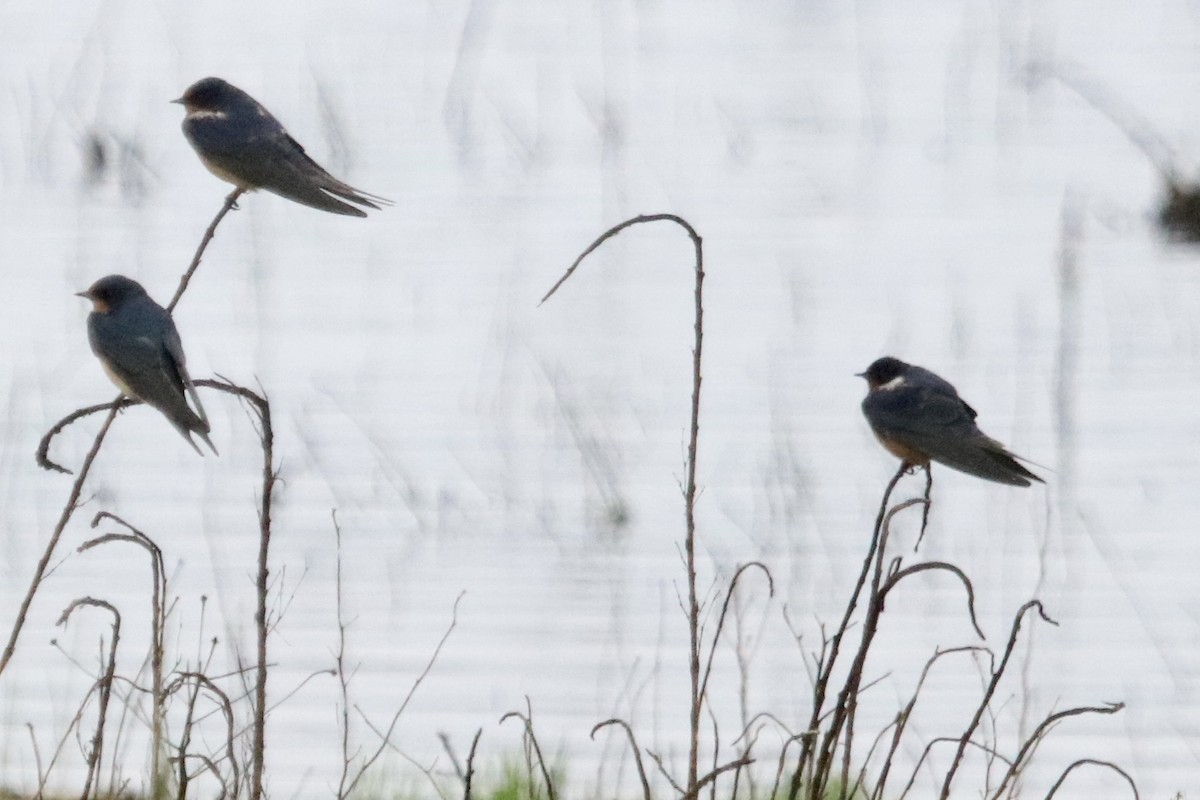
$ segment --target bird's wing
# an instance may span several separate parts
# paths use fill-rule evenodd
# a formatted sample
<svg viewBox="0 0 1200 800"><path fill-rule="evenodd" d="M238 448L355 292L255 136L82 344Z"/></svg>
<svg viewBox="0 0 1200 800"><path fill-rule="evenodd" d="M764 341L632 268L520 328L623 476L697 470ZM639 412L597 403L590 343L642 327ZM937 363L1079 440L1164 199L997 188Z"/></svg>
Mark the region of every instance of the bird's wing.
<svg viewBox="0 0 1200 800"><path fill-rule="evenodd" d="M253 188L261 188L309 206L345 215L366 216L365 212L338 199L347 200L376 209L390 201L360 191L334 177L307 155L303 147L273 118L258 117L249 124L238 123L227 118L211 116L191 119L185 123L185 130L199 153L220 171L237 178L239 182Z"/></svg>
<svg viewBox="0 0 1200 800"><path fill-rule="evenodd" d="M206 414L195 386L186 366L186 357L183 350L181 340L172 321L164 337L165 352L169 370L173 373L175 381L187 394L191 399L195 412L204 426L205 431L209 430L209 425Z"/></svg>
<svg viewBox="0 0 1200 800"><path fill-rule="evenodd" d="M139 314L124 322L113 321L105 315L95 314L89 319L89 336L94 350L114 376L138 398L159 409L171 417L177 415L184 419L195 418L184 397L185 384L178 365L179 361L172 351L181 353L176 332L170 345L173 327L163 311L166 323L157 315Z"/></svg>
<svg viewBox="0 0 1200 800"><path fill-rule="evenodd" d="M1029 485L1029 478L1040 480L1018 464L1003 445L985 434L975 425L975 411L953 392L946 392L942 386L904 392L875 392L869 399L868 418L877 430L886 431L887 436L952 468L987 479L1015 485Z"/></svg>

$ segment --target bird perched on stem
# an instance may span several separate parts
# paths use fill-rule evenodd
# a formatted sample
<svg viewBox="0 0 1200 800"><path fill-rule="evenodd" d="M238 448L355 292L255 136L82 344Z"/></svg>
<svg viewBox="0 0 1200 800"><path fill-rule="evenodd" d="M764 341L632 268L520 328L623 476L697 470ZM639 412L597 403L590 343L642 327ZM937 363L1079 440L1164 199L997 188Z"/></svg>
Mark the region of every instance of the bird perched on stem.
<svg viewBox="0 0 1200 800"><path fill-rule="evenodd" d="M909 466L928 468L932 460L962 472L988 480L1015 486L1030 486L1032 482L1044 483L1042 479L1019 463L1018 458L1000 443L984 434L975 424L976 411L960 398L954 386L929 370L909 364L892 357L883 357L872 363L860 376L868 381L868 393L862 403L862 410L875 435L886 449Z"/></svg>
<svg viewBox="0 0 1200 800"><path fill-rule="evenodd" d="M307 155L303 147L293 139L275 117L249 94L219 78L209 77L193 83L175 103L183 104L186 112L182 125L183 132L204 165L217 177L245 191L261 188L304 205L342 215L366 217L366 212L350 203L378 210L392 201L356 189L334 177Z"/></svg>
<svg viewBox="0 0 1200 800"><path fill-rule="evenodd" d="M180 337L170 314L150 297L138 282L120 275L111 275L96 281L87 291L76 293L92 302L94 308L87 319L89 342L109 378L127 396L140 400L160 411L198 453L202 453L190 435L195 432L216 455L216 449L209 437L210 427L200 400L188 371ZM189 396L195 411L188 403Z"/></svg>

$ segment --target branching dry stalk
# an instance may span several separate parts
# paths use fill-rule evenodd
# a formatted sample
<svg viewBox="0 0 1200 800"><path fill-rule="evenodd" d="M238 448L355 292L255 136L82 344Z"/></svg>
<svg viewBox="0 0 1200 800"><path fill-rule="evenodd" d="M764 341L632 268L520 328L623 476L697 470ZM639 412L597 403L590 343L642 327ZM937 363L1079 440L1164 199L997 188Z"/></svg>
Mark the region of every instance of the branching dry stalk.
<svg viewBox="0 0 1200 800"><path fill-rule="evenodd" d="M993 713L992 704L1015 649L1023 618L1034 609L1042 619L1055 625L1037 600L1029 601L1017 612L1004 650L999 660L983 645L938 649L927 661L906 704L891 723L877 733L855 774L853 749L858 698L870 686L864 684L864 666L889 594L904 580L920 573L945 572L955 577L965 590L967 616L979 638L985 638L976 618L974 587L962 569L948 562L930 561L904 566L901 557L885 557L893 518L912 506L923 506L919 535L924 536L930 504L931 482L928 471L924 495L892 505L891 496L908 467L902 465L885 489L868 552L838 628L831 637L823 634L821 651L814 655L816 674L813 681L813 705L807 730L787 741L780 757L780 774L791 742L799 740L800 752L787 795L794 800L802 789L809 800L821 800L834 791L844 800L865 793L875 800L894 795L885 789L916 704L934 665L952 653L987 654L992 660L975 714L959 736L936 738L925 747L899 797L907 797L934 745L955 743L955 753L942 778L941 798L946 799L969 746L986 753L990 764L1000 761L1008 767L998 786L985 790L985 796L998 800L1013 783L1053 726L1066 717L1091 713L1111 714L1123 708L1120 704L1098 707L1079 707L1049 715L1011 759L974 738L984 717ZM862 629L843 683L831 708L825 708L834 668L860 599L866 603L860 620L855 623ZM882 766L872 782L869 767L881 758ZM840 766L833 766L840 752Z"/></svg>
<svg viewBox="0 0 1200 800"><path fill-rule="evenodd" d="M692 242L694 253L694 340L692 354L692 377L691 410L684 491L685 513L685 551L688 593L686 610L689 632L689 662L690 690L688 770L685 796L694 799L700 790L699 759L701 715L704 701L701 684L701 606L697 595L695 515L696 478L702 374L703 316L703 292L704 270L702 239L690 223L675 214L653 214L634 217L610 228L591 243L575 260L565 273L542 298L542 303L549 299L589 255L610 239L632 226L657 222L671 222L683 228Z"/></svg>
<svg viewBox="0 0 1200 800"><path fill-rule="evenodd" d="M835 735L820 736L820 729L825 710L825 699L829 690L833 671L840 654L842 641L849 628L872 566L877 560L892 493L901 479L907 472L907 466L902 463L887 485L877 516L870 545L838 628L831 637L823 639L822 651L817 658L817 674L813 689L813 705L806 733L800 740L800 754L789 785L788 800L796 800L807 774L813 786L810 796L819 797L817 793L823 790L824 779L818 779L827 768L832 755L833 743L840 734L840 723ZM824 769L813 762L819 747L823 755ZM835 708L844 706L845 697L841 697Z"/></svg>
<svg viewBox="0 0 1200 800"><path fill-rule="evenodd" d="M457 614L459 605L466 592L462 592L456 597L452 610L452 618L422 671L414 681L400 705L394 713L387 728L382 730L375 726L363 710L355 705L355 709L369 729L379 737L380 743L372 753L363 761L358 770L344 787L344 796L351 796L369 768L377 761L388 748L399 750L390 739L403 713L424 681L431 672L444 646L457 625Z"/></svg>

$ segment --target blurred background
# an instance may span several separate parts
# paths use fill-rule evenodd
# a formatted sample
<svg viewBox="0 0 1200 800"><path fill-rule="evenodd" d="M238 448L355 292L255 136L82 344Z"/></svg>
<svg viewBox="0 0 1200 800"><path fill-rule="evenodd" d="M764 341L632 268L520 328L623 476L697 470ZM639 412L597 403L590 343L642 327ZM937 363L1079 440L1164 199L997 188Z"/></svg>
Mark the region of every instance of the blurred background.
<svg viewBox="0 0 1200 800"><path fill-rule="evenodd" d="M1054 709L1124 700L1121 715L1068 720L1042 749L1030 791L1081 756L1115 759L1138 780L1144 798L1200 791L1200 533L1200 252L1161 233L1162 169L1129 135L1131 114L1156 134L1184 178L1200 156L1200 18L1188 2L759 2L652 0L580 3L433 0L425 3L87 2L0 7L0 267L8 300L0 317L1 602L10 623L72 480L37 469L32 456L41 434L71 410L115 396L86 344L87 302L71 295L112 271L132 276L165 304L228 188L203 169L178 129L182 109L167 103L198 78L217 74L255 96L331 173L397 203L363 221L324 214L266 194L247 196L222 225L176 315L193 374L261 387L273 403L281 483L272 558L276 583L267 782L274 797L327 796L340 771L336 680L327 675L337 646L334 510L340 523L352 702L383 729L459 608L456 627L392 739L416 763L447 772L440 732L463 754L479 727L481 760L519 752L521 731L498 717L530 702L543 747L563 755L572 788L585 796L629 782L623 739L588 739L592 724L620 715L677 769L686 750L686 625L679 606L692 312L691 245L672 225L637 227L607 244L543 307L537 301L597 234L639 212L684 215L704 237L707 281L698 514L702 586L712 600L738 563L759 559L772 569L776 593L748 575L712 683L724 743L761 710L800 730L808 716L806 659L850 592L893 461L874 441L857 407L866 388L854 374L885 353L937 370L979 411L981 428L1039 464L1048 484L1021 491L935 469L934 508L921 557L955 562L972 577L987 643L1000 647L1018 606L1036 595L1061 626L1031 625L996 724L1002 747ZM259 448L246 411L224 395L205 395L220 458L198 458L154 411L136 407L117 419L0 688L0 779L14 788L34 786L33 747L51 751L89 687L105 618L53 622L74 596L104 596L126 612L121 670L132 675L143 657L149 581L142 555L113 546L75 555L94 511L119 513L164 547L175 605L167 643L180 668L212 658L229 669L252 654ZM877 730L904 700L932 647L975 643L957 584L930 576L890 598L880 649L868 664ZM930 703L922 735L955 733L972 710L980 679L961 671ZM143 726L129 720L115 761L137 789L147 768ZM77 466L101 420L92 417L57 438L55 460ZM79 747L68 745L54 784L79 785ZM419 784L419 771L390 754L387 773ZM1115 792L1112 777L1088 775L1074 786ZM915 515L896 546L911 563ZM368 749L378 741L357 715L353 735ZM762 735L764 753L786 738L774 729Z"/></svg>

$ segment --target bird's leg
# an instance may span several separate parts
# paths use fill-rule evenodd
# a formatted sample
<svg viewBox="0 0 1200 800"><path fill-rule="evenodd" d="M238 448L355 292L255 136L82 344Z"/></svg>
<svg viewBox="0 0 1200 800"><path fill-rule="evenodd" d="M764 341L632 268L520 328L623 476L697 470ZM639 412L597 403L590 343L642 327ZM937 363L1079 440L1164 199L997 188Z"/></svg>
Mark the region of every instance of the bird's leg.
<svg viewBox="0 0 1200 800"><path fill-rule="evenodd" d="M233 191L228 195L226 196L225 201L230 210L240 210L240 206L238 205L237 200L244 191L241 187L235 187Z"/></svg>
<svg viewBox="0 0 1200 800"><path fill-rule="evenodd" d="M923 538L927 527L931 505L932 474L931 467L931 463L924 465L926 477L924 497L923 498L924 504L921 529L916 545L914 547L914 552L918 549Z"/></svg>

